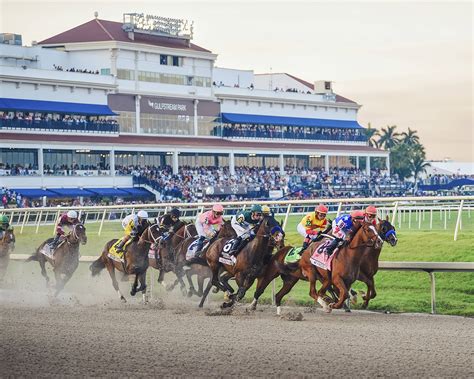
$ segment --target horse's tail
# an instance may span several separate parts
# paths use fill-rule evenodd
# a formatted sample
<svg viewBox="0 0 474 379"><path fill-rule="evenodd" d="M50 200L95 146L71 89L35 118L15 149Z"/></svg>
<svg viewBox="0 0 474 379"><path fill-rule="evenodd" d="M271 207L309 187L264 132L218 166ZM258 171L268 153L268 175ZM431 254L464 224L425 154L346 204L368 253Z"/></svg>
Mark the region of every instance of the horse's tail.
<svg viewBox="0 0 474 379"><path fill-rule="evenodd" d="M96 276L97 275L105 268L105 264L102 259L102 256L101 256L89 266L92 276Z"/></svg>
<svg viewBox="0 0 474 379"><path fill-rule="evenodd" d="M38 261L38 257L36 253L26 259L25 262Z"/></svg>
<svg viewBox="0 0 474 379"><path fill-rule="evenodd" d="M281 274L288 275L299 268L299 262L295 262L286 264L282 263L277 260L274 261L276 262L274 262Z"/></svg>

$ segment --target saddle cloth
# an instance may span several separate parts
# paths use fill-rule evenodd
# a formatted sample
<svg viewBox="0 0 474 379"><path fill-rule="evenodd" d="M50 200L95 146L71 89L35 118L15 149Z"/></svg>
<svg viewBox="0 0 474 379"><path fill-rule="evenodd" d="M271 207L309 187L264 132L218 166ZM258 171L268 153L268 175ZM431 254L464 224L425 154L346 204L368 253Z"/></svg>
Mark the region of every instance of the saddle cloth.
<svg viewBox="0 0 474 379"><path fill-rule="evenodd" d="M186 254L186 260L189 261L195 258L197 245L198 245L198 239L197 239L191 243L188 248ZM202 251L205 251L209 245L209 241L206 241L202 248Z"/></svg>
<svg viewBox="0 0 474 379"><path fill-rule="evenodd" d="M336 255L336 251L335 250L331 256L330 256L326 253L326 249L327 247L331 242L331 240L328 240L324 242L313 252L313 254L310 259L311 263L317 267L322 268L322 269L331 271L332 265L332 261L335 255Z"/></svg>
<svg viewBox="0 0 474 379"><path fill-rule="evenodd" d="M154 244L150 246L150 248L148 254L149 259L156 259L156 260L160 259L160 251L161 249L158 244Z"/></svg>
<svg viewBox="0 0 474 379"><path fill-rule="evenodd" d="M132 241L132 239L128 240L123 247L123 251L119 252L117 250L117 246L121 241L123 239L118 239L109 249L107 256L111 259L115 261L123 263L124 261L124 252L126 248Z"/></svg>
<svg viewBox="0 0 474 379"><path fill-rule="evenodd" d="M294 247L288 251L285 257L284 262L285 264L294 263L300 260L302 258L301 257L300 253L303 249L302 245L301 247Z"/></svg>
<svg viewBox="0 0 474 379"><path fill-rule="evenodd" d="M51 259L55 258L54 257L54 254L57 249L65 243L65 241L64 239L60 241L60 242L56 247L55 249L52 249L49 243L45 243L43 247L40 251L42 254Z"/></svg>
<svg viewBox="0 0 474 379"><path fill-rule="evenodd" d="M233 266L234 265L236 261L236 257L234 255L230 255L229 253L234 245L235 239L229 239L223 247L219 257L219 262L224 264Z"/></svg>

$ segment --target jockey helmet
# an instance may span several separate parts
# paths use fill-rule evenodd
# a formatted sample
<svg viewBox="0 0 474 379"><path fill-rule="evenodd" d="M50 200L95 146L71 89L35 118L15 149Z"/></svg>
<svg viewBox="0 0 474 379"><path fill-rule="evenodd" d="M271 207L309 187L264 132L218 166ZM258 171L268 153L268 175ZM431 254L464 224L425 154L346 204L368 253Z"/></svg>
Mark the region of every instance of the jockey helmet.
<svg viewBox="0 0 474 379"><path fill-rule="evenodd" d="M316 206L315 212L326 215L328 213L328 209L325 205L321 204L320 205L319 204L317 208Z"/></svg>
<svg viewBox="0 0 474 379"><path fill-rule="evenodd" d="M9 218L5 215L1 215L0 218L0 224L8 224L9 222Z"/></svg>
<svg viewBox="0 0 474 379"><path fill-rule="evenodd" d="M265 215L269 215L271 212L271 210L269 206L268 205L264 205L260 208L262 209L262 213Z"/></svg>
<svg viewBox="0 0 474 379"><path fill-rule="evenodd" d="M352 219L360 220L364 219L365 215L363 211L359 210L353 210L350 215Z"/></svg>
<svg viewBox="0 0 474 379"><path fill-rule="evenodd" d="M181 215L181 213L179 209L177 208L173 208L172 210L171 208L170 214L172 217L179 218Z"/></svg>
<svg viewBox="0 0 474 379"><path fill-rule="evenodd" d="M375 215L377 214L377 210L375 206L372 205L368 206L365 210L365 214L368 215Z"/></svg>
<svg viewBox="0 0 474 379"><path fill-rule="evenodd" d="M213 211L217 213L223 214L224 210L223 206L222 205L218 203L219 204L214 204L212 208L212 212Z"/></svg>
<svg viewBox="0 0 474 379"><path fill-rule="evenodd" d="M71 219L76 219L78 216L77 212L73 210L71 210L67 212L67 217Z"/></svg>
<svg viewBox="0 0 474 379"><path fill-rule="evenodd" d="M258 205L259 204L255 204L251 207L250 211L254 213L262 213L262 206Z"/></svg>
<svg viewBox="0 0 474 379"><path fill-rule="evenodd" d="M137 217L143 219L148 219L148 213L146 211L142 210L140 210L139 212L138 210Z"/></svg>

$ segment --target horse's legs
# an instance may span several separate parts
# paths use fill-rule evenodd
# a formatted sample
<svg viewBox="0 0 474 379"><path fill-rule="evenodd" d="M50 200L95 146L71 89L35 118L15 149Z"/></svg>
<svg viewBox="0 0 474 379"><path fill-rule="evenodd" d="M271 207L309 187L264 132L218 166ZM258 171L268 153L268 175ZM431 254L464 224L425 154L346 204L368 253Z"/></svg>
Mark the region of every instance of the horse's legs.
<svg viewBox="0 0 474 379"><path fill-rule="evenodd" d="M212 271L212 278L208 283L205 290L204 291L203 295L199 304L199 307L202 308L205 301L213 285L214 285L220 289L225 292L226 290L219 281L218 276L218 271L219 267L218 266L216 267L209 267Z"/></svg>
<svg viewBox="0 0 474 379"><path fill-rule="evenodd" d="M289 276L285 276L283 279L283 285L282 287L275 296L275 301L277 308L277 315L281 315L281 301L284 296L289 293L294 286L299 280L300 279L295 277Z"/></svg>
<svg viewBox="0 0 474 379"><path fill-rule="evenodd" d="M326 313L330 313L331 309L323 298L322 295L324 295L325 291L324 284L323 286L318 293L316 290L316 282L317 278L316 274L312 268L309 272L308 279L310 283L310 296L318 303L323 307L323 309Z"/></svg>
<svg viewBox="0 0 474 379"><path fill-rule="evenodd" d="M226 292L228 297L232 297L232 296L234 293L235 292L233 288L230 284L229 281L232 277L233 275L227 272L225 272L219 279L222 284L226 290L224 291Z"/></svg>
<svg viewBox="0 0 474 379"><path fill-rule="evenodd" d="M189 289L187 295L188 297L192 297L194 294L198 294L197 293L194 287L192 279L192 274L193 276L194 272L193 268L191 268L187 270L186 269L185 274L189 285Z"/></svg>
<svg viewBox="0 0 474 379"><path fill-rule="evenodd" d="M197 277L198 287L197 296L201 297L203 293L204 281L206 277L206 276L199 273L198 273ZM211 280L210 276L209 279L210 280Z"/></svg>
<svg viewBox="0 0 474 379"><path fill-rule="evenodd" d="M135 295L137 291L139 274L135 274L134 284L133 282L130 294L131 296L135 296Z"/></svg>
<svg viewBox="0 0 474 379"><path fill-rule="evenodd" d="M44 278L45 278L46 282L46 287L49 287L49 280L50 280L47 274L47 272L45 266L46 260L43 256L43 254L37 254L38 258L38 261L41 268L41 273Z"/></svg>
<svg viewBox="0 0 474 379"><path fill-rule="evenodd" d="M257 278L257 286L254 294L254 298L251 304L251 309L254 310L256 309L258 300L263 293L266 288L270 283L273 280L280 275L276 265L269 263L265 271L264 276Z"/></svg>
<svg viewBox="0 0 474 379"><path fill-rule="evenodd" d="M148 300L146 292L147 287L146 282L146 270L145 272L140 274L138 278L140 283L140 287L137 290L137 292L140 291L142 292L142 296L143 304L147 304L148 302Z"/></svg>
<svg viewBox="0 0 474 379"><path fill-rule="evenodd" d="M115 270L114 264L110 262L108 258L107 259L106 267L112 280L112 283L114 288L118 294L120 298L121 301L125 303L126 301L125 297L124 297L120 291L118 283L116 279Z"/></svg>
<svg viewBox="0 0 474 379"><path fill-rule="evenodd" d="M343 279L339 276L338 275L334 275L332 279L333 283L337 288L339 292L339 298L338 302L334 304L330 304L330 307L334 309L340 309L343 305L343 304L348 297L348 290L346 284Z"/></svg>

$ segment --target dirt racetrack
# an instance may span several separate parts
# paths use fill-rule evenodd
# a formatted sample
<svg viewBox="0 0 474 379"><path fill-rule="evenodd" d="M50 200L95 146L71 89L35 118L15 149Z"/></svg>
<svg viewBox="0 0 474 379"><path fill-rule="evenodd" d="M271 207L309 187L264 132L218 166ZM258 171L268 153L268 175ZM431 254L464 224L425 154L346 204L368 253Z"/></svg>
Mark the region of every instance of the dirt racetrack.
<svg viewBox="0 0 474 379"><path fill-rule="evenodd" d="M403 314L383 314L363 312L325 314L319 309L283 307L285 315L294 310L303 314L303 321L297 322L276 316L272 307L264 307L255 312L248 312L245 305L239 305L231 315L220 315L217 303L211 303L206 310L197 310L195 303L177 302L173 300L155 301L143 306L138 300L122 305L114 298L93 304L66 293L57 304L48 303L46 294L4 289L0 291L0 377L19 376L27 377L74 376L128 376L259 377L332 376L361 377L387 376L410 377L474 377L474 319L457 317Z"/></svg>

